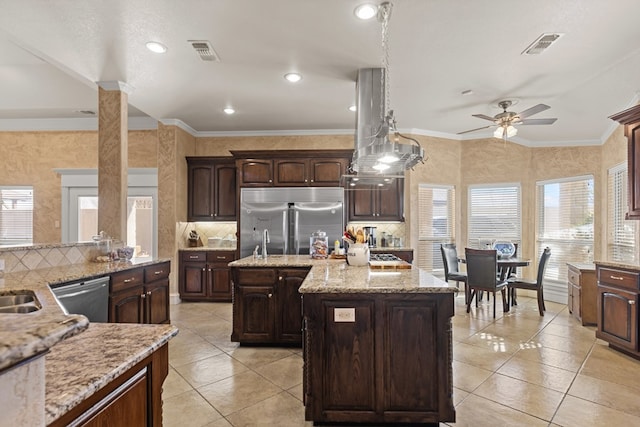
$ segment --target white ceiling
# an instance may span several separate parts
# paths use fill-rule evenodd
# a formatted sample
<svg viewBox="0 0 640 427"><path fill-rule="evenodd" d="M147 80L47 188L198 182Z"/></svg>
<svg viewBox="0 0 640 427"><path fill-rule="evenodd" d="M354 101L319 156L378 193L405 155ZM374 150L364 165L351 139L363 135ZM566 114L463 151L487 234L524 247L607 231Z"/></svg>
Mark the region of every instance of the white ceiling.
<svg viewBox="0 0 640 427"><path fill-rule="evenodd" d="M97 81L122 81L134 88L129 97L131 117L149 116L157 120L178 120L197 135L264 133L351 132L355 130L355 114L347 110L355 101L355 81L358 68L382 66L381 23L356 19L352 10L365 0L19 0L0 0L0 129L82 123L80 110L97 110ZM637 103L640 86L640 0L548 0L526 1L500 0L395 0L390 23L390 100L401 130L460 139L455 133L489 124L471 114L498 114L497 100L514 98L520 101L510 110L518 112L542 102L552 107L532 118L558 117L552 126L522 126L515 141L528 145L568 145L601 143L615 125L608 116ZM542 55L521 56L523 50L544 32L559 32L565 35ZM202 62L187 40L210 40L222 62ZM169 46L165 55L152 54L144 46L151 39ZM302 72L303 80L295 85L284 80L283 75L290 71ZM491 136L491 129L463 135L465 139ZM231 105L238 112L228 117L221 109ZM461 95L464 90L473 90L473 95Z"/></svg>

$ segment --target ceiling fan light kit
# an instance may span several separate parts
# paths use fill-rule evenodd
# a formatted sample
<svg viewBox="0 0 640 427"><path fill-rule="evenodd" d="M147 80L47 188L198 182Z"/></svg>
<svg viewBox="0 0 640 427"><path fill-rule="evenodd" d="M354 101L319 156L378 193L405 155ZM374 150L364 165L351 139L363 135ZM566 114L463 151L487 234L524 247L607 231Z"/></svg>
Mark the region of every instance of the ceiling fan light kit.
<svg viewBox="0 0 640 427"><path fill-rule="evenodd" d="M472 116L493 122L494 124L457 133L464 134L493 127L497 127L493 134L494 137L501 138L505 140L516 135L517 131L515 125L551 125L557 120L556 118L538 119L527 119L528 117L551 108L547 105L543 104L538 104L519 113L506 110L515 103L511 100L503 100L498 102L498 107L504 110L492 117L484 114L474 114Z"/></svg>

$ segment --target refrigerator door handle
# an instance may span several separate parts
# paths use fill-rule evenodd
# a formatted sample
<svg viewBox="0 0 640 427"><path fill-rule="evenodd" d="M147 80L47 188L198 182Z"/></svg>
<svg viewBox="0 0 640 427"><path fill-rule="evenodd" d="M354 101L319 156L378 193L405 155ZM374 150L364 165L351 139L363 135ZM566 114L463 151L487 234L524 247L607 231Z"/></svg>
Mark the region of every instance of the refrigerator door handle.
<svg viewBox="0 0 640 427"><path fill-rule="evenodd" d="M294 232L295 250L295 254L297 255L301 254L299 252L300 248L299 231L299 212L297 209L295 212Z"/></svg>
<svg viewBox="0 0 640 427"><path fill-rule="evenodd" d="M287 216L287 210L283 210L282 213L282 223L283 237L284 249L283 254L288 254L288 237Z"/></svg>

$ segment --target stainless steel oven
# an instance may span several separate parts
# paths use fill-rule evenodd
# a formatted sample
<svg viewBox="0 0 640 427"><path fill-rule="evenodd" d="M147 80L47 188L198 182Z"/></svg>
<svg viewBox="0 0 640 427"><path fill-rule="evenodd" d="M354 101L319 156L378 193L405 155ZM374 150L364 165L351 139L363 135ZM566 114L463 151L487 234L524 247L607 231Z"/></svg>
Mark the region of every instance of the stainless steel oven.
<svg viewBox="0 0 640 427"><path fill-rule="evenodd" d="M107 276L89 280L66 283L51 286L53 292L61 306L70 314L81 314L86 316L90 322L108 322L108 314L109 284L110 278Z"/></svg>

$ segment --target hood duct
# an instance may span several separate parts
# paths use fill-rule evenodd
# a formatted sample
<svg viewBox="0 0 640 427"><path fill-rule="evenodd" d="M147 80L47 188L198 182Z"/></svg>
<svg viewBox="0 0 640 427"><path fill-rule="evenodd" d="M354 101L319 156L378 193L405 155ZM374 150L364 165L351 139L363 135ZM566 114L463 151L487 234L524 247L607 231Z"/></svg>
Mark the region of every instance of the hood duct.
<svg viewBox="0 0 640 427"><path fill-rule="evenodd" d="M367 68L359 70L356 86L357 98L357 111L355 149L352 164L352 169L358 176L403 175L405 170L413 168L417 163L423 161L424 151L415 139L402 135L397 131L393 111L385 112L385 70L381 68ZM399 143L400 139L408 140L412 143Z"/></svg>

